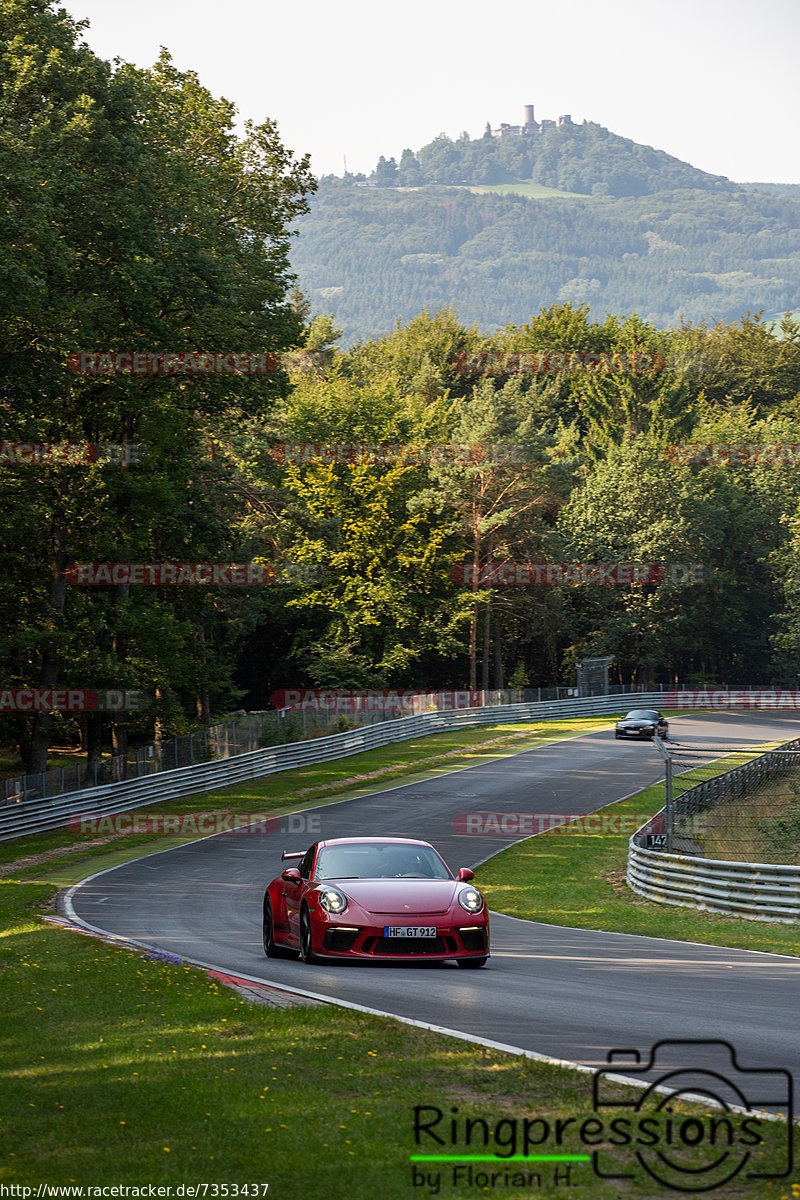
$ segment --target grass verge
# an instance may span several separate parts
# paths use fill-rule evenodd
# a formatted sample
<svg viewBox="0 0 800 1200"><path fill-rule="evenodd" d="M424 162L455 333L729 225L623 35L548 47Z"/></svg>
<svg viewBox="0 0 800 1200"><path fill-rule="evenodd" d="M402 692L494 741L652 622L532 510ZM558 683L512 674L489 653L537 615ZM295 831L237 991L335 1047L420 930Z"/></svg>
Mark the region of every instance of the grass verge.
<svg viewBox="0 0 800 1200"><path fill-rule="evenodd" d="M248 1195L280 1200L303 1194L346 1200L407 1200L408 1196L472 1197L499 1194L529 1197L575 1196L603 1200L654 1195L645 1183L596 1179L586 1157L598 1148L607 1169L638 1170L629 1149L609 1141L609 1114L599 1129L591 1102L591 1077L332 1006L288 1009L249 1004L193 967L169 964L44 924L36 918L53 894L44 884L0 882L0 995L4 1016L0 1126L0 1184L101 1186L217 1183L230 1188L215 1195ZM475 1171L507 1171L526 1185L452 1184L453 1165L411 1164L411 1154L521 1153L525 1118L529 1120L530 1152L581 1155L573 1163L476 1164ZM777 1171L785 1154L786 1126L767 1122L751 1168ZM761 1183L756 1190L737 1178L724 1190L727 1197L785 1196L789 1188ZM660 1136L666 1136L666 1121L708 1110L679 1103L653 1119ZM419 1121L447 1135L444 1146L425 1135L414 1144L414 1107L425 1106ZM485 1120L489 1140L484 1147L479 1123L469 1146L463 1133L466 1116ZM459 1120L453 1144L448 1134L451 1115Z"/></svg>

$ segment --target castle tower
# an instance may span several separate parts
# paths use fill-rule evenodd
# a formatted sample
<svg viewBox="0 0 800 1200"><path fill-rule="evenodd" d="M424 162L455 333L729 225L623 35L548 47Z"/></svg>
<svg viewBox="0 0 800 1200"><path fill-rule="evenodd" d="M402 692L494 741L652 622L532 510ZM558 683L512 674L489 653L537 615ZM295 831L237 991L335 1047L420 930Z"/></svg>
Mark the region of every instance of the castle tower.
<svg viewBox="0 0 800 1200"><path fill-rule="evenodd" d="M532 126L535 124L534 113L534 106L529 104L524 106L524 126Z"/></svg>

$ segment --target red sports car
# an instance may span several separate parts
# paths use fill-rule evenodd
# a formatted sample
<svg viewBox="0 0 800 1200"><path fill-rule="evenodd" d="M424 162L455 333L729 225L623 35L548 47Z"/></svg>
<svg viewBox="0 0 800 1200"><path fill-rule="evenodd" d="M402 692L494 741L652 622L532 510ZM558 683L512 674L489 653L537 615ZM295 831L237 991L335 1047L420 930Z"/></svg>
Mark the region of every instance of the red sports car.
<svg viewBox="0 0 800 1200"><path fill-rule="evenodd" d="M380 961L454 960L462 967L483 967L489 956L489 923L487 906L481 893L470 882L475 876L468 868L461 868L456 878L436 850L427 842L409 839L360 837L318 840L304 853L283 853L283 859L298 859L298 865L287 869L267 887L263 902L263 939L266 956L277 957L297 952L306 964L328 957Z"/></svg>

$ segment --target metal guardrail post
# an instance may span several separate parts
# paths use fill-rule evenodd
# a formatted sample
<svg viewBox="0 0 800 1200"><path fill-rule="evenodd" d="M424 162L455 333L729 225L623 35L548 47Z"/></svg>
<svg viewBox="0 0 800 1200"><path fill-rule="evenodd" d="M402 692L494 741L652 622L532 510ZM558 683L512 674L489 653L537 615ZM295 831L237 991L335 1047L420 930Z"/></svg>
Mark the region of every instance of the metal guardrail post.
<svg viewBox="0 0 800 1200"><path fill-rule="evenodd" d="M672 759L670 753L665 753L665 825L667 853L672 853L673 847L673 804L672 781Z"/></svg>
<svg viewBox="0 0 800 1200"><path fill-rule="evenodd" d="M666 748L663 741L656 733L653 738L653 742L662 758L665 766L665 809L664 807L666 852L671 854L673 843L673 802L672 779L672 761L670 752Z"/></svg>

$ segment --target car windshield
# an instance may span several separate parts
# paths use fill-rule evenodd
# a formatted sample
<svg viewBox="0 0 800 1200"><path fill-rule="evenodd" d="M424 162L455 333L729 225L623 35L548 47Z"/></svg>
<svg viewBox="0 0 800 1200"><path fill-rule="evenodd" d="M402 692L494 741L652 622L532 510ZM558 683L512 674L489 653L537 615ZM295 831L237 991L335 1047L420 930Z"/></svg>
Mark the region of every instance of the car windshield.
<svg viewBox="0 0 800 1200"><path fill-rule="evenodd" d="M625 719L633 719L660 720L660 714L653 710L637 709L629 712Z"/></svg>
<svg viewBox="0 0 800 1200"><path fill-rule="evenodd" d="M384 843L376 842L328 846L320 849L314 873L315 879L374 878L399 878L453 879L453 877L443 861L432 847L416 844Z"/></svg>

